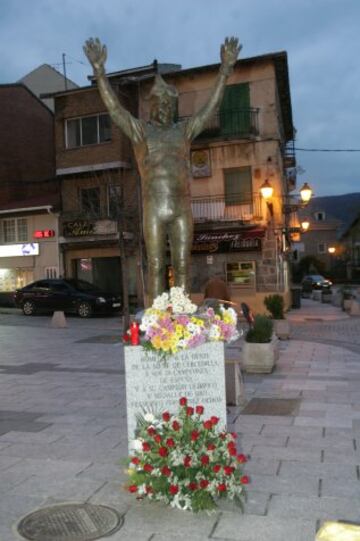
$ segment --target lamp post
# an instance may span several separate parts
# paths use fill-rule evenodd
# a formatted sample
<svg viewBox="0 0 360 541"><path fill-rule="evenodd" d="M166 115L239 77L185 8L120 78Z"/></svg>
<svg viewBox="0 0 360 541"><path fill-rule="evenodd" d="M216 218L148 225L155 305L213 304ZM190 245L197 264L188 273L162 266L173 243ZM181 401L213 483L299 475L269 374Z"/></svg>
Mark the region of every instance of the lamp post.
<svg viewBox="0 0 360 541"><path fill-rule="evenodd" d="M328 248L328 252L330 256L330 272L333 279L334 269L334 260L336 252L336 247L334 246L329 246Z"/></svg>

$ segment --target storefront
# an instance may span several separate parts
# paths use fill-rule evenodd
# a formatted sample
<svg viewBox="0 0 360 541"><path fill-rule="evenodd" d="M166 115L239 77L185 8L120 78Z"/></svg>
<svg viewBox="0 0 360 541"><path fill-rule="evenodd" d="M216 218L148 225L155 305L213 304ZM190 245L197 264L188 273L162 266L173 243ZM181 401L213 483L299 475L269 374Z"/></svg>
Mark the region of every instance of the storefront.
<svg viewBox="0 0 360 541"><path fill-rule="evenodd" d="M255 298L257 291L257 282L258 264L262 258L262 243L266 229L258 227L227 230L195 231L192 252L192 296L197 302L201 301L205 285L208 279L216 274L221 274L225 279L230 290L232 298L235 302L241 302L246 298Z"/></svg>
<svg viewBox="0 0 360 541"><path fill-rule="evenodd" d="M77 220L73 221L64 221L63 226L63 237L61 237L61 244L64 255L65 271L66 276L85 280L94 284L105 291L117 294L122 294L122 278L119 242L116 222L112 220ZM128 279L128 289L130 297L136 296L137 290L137 261L135 255L129 255L126 259Z"/></svg>
<svg viewBox="0 0 360 541"><path fill-rule="evenodd" d="M23 287L36 280L44 278L54 278L60 275L61 269L58 242L58 222L57 215L51 213L51 207L40 208L22 209L22 215L15 209L7 211L1 211L0 216L0 304L11 304L12 295L15 290ZM39 214L35 213L37 209Z"/></svg>

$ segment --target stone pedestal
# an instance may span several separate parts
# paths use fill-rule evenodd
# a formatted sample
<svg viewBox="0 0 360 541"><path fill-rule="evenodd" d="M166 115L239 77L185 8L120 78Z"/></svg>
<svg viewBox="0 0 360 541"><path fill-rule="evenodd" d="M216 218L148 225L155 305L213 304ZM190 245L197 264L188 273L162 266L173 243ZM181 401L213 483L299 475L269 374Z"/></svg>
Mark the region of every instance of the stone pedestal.
<svg viewBox="0 0 360 541"><path fill-rule="evenodd" d="M133 439L136 427L136 415L148 412L160 414L165 410L175 414L178 410L180 397L186 396L190 406L203 405L205 409L204 419L214 416L221 418L218 425L220 430L226 427L225 369L224 346L222 342L212 342L177 354L171 357L165 362L160 360L156 354L146 352L142 346L125 346L125 367L128 434L129 442Z"/></svg>
<svg viewBox="0 0 360 541"><path fill-rule="evenodd" d="M351 317L352 316L360 316L360 303L356 300L352 300L349 313Z"/></svg>
<svg viewBox="0 0 360 541"><path fill-rule="evenodd" d="M65 316L63 311L55 311L53 314L51 321L51 327L56 328L66 328L67 324Z"/></svg>
<svg viewBox="0 0 360 541"><path fill-rule="evenodd" d="M226 404L230 406L237 406L245 404L245 394L240 362L239 360L226 359L225 364L226 395Z"/></svg>
<svg viewBox="0 0 360 541"><path fill-rule="evenodd" d="M322 291L320 290L313 290L312 295L312 299L316 301L321 301Z"/></svg>

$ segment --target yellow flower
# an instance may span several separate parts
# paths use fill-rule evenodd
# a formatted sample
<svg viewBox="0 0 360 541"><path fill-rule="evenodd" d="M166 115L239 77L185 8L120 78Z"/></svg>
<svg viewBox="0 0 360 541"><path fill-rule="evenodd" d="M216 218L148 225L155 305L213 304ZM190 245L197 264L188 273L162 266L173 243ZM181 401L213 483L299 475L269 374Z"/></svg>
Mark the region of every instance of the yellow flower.
<svg viewBox="0 0 360 541"><path fill-rule="evenodd" d="M151 341L153 346L156 348L154 349L160 349L161 347L162 340L161 340L160 336L157 335L153 337Z"/></svg>

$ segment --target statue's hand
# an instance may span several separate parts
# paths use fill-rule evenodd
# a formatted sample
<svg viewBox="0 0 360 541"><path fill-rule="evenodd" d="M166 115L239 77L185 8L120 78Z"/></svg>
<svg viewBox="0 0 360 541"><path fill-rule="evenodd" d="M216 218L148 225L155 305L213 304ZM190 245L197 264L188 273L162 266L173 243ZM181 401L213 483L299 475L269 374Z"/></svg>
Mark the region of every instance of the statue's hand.
<svg viewBox="0 0 360 541"><path fill-rule="evenodd" d="M91 38L86 41L83 48L84 52L87 57L93 68L95 73L99 73L104 72L104 68L107 56L107 51L106 46L102 44L98 38Z"/></svg>
<svg viewBox="0 0 360 541"><path fill-rule="evenodd" d="M223 66L228 68L232 68L236 61L242 46L239 42L238 38L230 37L232 38L226 38L224 43L221 47L221 61Z"/></svg>

